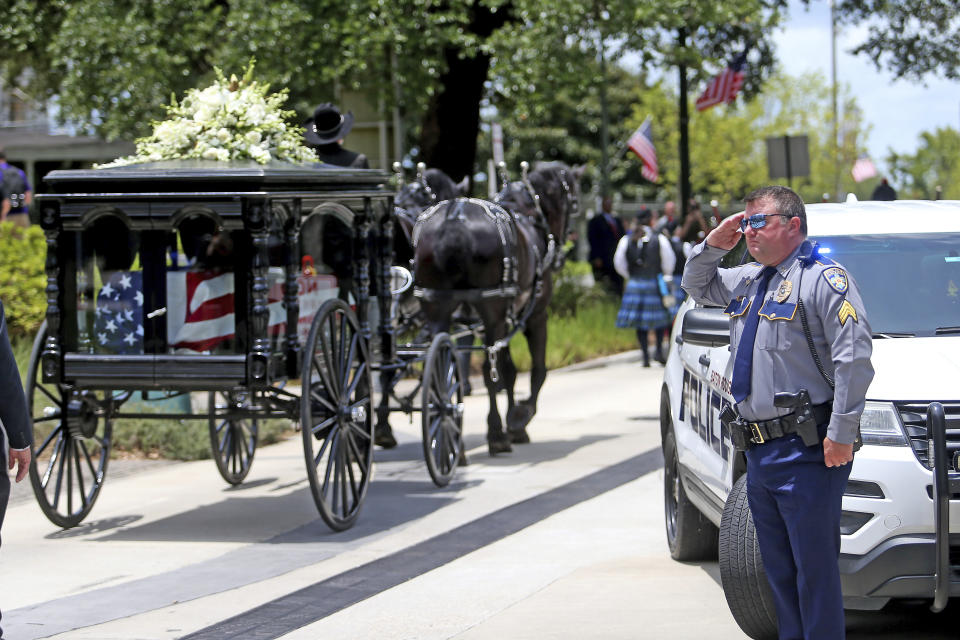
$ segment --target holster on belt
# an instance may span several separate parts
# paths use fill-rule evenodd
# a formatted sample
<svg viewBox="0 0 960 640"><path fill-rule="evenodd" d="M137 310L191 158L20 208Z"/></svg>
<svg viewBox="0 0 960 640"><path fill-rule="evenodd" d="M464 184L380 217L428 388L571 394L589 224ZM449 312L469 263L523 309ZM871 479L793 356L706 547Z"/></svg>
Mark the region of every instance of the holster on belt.
<svg viewBox="0 0 960 640"><path fill-rule="evenodd" d="M719 416L722 424L726 426L730 434L733 446L739 451L744 451L755 445L764 443L769 440L792 434L797 433L806 446L813 446L821 442L818 428L819 424L829 419L830 409L829 402L815 407L812 403L807 390L803 389L796 393L777 393L774 400L775 407L792 408L792 412L774 419L752 422L745 420L731 405L725 405Z"/></svg>

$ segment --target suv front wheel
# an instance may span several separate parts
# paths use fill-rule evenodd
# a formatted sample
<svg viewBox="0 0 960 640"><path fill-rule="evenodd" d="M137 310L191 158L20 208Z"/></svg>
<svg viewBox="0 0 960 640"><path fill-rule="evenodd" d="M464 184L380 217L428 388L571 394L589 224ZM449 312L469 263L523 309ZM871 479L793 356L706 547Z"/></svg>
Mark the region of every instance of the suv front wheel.
<svg viewBox="0 0 960 640"><path fill-rule="evenodd" d="M746 482L747 478L745 473L735 482L726 502L722 515L719 538L719 562L722 587L732 615L744 633L755 640L774 640L778 637L777 622L772 593L762 563L754 526L748 503Z"/></svg>

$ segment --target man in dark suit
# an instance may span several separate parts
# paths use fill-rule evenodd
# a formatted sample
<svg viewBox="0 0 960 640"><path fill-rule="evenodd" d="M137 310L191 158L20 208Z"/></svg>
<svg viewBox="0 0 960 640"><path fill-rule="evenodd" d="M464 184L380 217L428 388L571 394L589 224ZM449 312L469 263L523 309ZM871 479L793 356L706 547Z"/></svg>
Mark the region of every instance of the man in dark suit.
<svg viewBox="0 0 960 640"><path fill-rule="evenodd" d="M589 260L591 264L595 281L604 285L619 296L623 294L623 278L614 270L613 257L617 246L620 239L625 233L622 221L612 214L612 199L608 196L604 196L602 203L602 211L593 216L588 223Z"/></svg>
<svg viewBox="0 0 960 640"><path fill-rule="evenodd" d="M332 165L355 168L369 168L369 164L365 155L345 149L342 145L345 137L352 127L354 119L351 111L344 116L338 108L331 103L323 103L316 108L312 117L305 122L305 129L304 136L307 143L314 147L320 161Z"/></svg>
<svg viewBox="0 0 960 640"><path fill-rule="evenodd" d="M32 421L28 413L20 376L7 334L5 316L2 302L0 302L0 422L2 426L0 435L3 439L2 449L9 449L8 466L11 470L16 466L16 481L20 483L27 474L31 457L32 431ZM1 527L10 495L11 483L7 473L0 474L0 527Z"/></svg>

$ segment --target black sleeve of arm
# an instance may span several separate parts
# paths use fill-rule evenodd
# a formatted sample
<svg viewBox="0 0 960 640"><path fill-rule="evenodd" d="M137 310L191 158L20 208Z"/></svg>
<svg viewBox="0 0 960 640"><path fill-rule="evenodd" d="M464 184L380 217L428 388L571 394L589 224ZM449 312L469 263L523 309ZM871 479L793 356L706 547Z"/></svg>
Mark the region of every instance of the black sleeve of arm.
<svg viewBox="0 0 960 640"><path fill-rule="evenodd" d="M32 445L32 429L20 376L8 337L3 306L0 301L0 387L2 395L0 399L0 418L9 439L10 448L23 449Z"/></svg>

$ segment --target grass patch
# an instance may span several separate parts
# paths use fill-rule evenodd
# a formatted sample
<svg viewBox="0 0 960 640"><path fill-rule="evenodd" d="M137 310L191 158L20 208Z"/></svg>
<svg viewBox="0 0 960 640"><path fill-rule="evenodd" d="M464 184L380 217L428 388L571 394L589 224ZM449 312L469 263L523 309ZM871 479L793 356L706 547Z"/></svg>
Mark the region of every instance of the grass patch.
<svg viewBox="0 0 960 640"><path fill-rule="evenodd" d="M125 419L113 422L113 447L110 457L139 457L190 460L208 459L212 457L208 423L204 420ZM290 436L293 432L289 421L275 419L258 421L259 434L258 447L274 443Z"/></svg>
<svg viewBox="0 0 960 640"><path fill-rule="evenodd" d="M636 348L636 337L633 329L615 329L615 322L619 304L613 298L607 297L588 306L581 306L575 315L553 316L548 319L548 333L546 363L548 369L555 369L579 362ZM524 335L518 334L510 343L512 357L520 371L530 370L531 360Z"/></svg>

